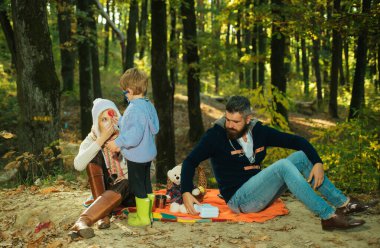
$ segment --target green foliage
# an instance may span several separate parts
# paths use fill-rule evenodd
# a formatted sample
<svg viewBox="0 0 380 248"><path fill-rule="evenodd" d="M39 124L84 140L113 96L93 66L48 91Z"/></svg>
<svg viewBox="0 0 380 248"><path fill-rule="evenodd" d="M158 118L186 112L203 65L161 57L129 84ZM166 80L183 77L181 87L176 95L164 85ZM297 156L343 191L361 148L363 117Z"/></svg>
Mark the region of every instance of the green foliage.
<svg viewBox="0 0 380 248"><path fill-rule="evenodd" d="M369 113L367 112L358 119L340 123L330 129L321 131L315 132L316 137L311 140L319 152L324 163L325 169L328 176L339 188L349 192L362 192L378 190L380 177L380 151L379 134L380 130L378 126L379 114L373 112Z"/></svg>
<svg viewBox="0 0 380 248"><path fill-rule="evenodd" d="M284 131L289 131L289 127L287 122L284 116L283 116L277 112L277 103L281 103L287 110L289 108L289 104L287 99L276 87L272 86L265 91L261 86L256 89L252 90L253 89L239 89L239 94L245 96L250 100L252 108L253 108L254 114L269 120L271 125ZM276 99L276 101L273 100Z"/></svg>

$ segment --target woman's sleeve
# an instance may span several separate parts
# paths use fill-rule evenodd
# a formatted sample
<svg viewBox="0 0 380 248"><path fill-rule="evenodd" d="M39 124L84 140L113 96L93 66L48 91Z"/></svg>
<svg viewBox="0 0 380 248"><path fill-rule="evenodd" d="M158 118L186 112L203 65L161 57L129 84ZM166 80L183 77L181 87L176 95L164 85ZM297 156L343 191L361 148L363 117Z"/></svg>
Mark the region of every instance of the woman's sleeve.
<svg viewBox="0 0 380 248"><path fill-rule="evenodd" d="M77 155L74 160L74 165L75 169L79 171L83 171L87 166L92 159L96 156L101 148L90 136L87 136L85 140L83 140L80 146L79 151Z"/></svg>

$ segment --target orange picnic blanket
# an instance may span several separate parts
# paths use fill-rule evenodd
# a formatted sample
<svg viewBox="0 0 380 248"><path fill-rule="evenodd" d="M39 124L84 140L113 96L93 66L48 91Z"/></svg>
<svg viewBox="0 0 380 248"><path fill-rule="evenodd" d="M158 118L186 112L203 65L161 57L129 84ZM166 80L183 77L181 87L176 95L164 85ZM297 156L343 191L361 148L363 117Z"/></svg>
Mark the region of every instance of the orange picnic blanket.
<svg viewBox="0 0 380 248"><path fill-rule="evenodd" d="M252 213L242 214L244 213L237 214L232 212L228 207L224 200L218 197L219 191L218 189L207 189L207 194L206 194L202 203L207 203L219 208L219 218L213 218L213 221L217 222L220 221L245 222L258 222L262 223L277 216L285 215L289 213L289 211L281 199L275 200L273 204L267 208L260 212L256 213ZM201 217L188 214L177 213L173 213L169 211L170 206L168 204L165 209L160 209L156 208L154 212L177 216L178 217L189 220L194 219L201 219ZM166 194L166 189L162 189L154 192L156 194Z"/></svg>

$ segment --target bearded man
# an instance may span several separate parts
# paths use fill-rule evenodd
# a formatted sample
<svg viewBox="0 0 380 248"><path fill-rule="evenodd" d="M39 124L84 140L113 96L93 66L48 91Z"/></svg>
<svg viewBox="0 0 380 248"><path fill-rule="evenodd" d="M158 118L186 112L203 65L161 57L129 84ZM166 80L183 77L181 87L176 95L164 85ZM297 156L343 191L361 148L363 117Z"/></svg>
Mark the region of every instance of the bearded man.
<svg viewBox="0 0 380 248"><path fill-rule="evenodd" d="M193 204L200 204L191 194L193 187L193 178L196 167L203 161L210 158L214 173L220 192L228 206L234 213L242 213L259 212L267 207L287 189L310 210L321 218L322 230L347 229L364 225L364 220L351 219L347 215L365 210L369 207L355 199L346 196L324 175L323 164L321 159L314 147L305 139L299 136L282 132L270 127L263 125L259 120L253 119L249 100L242 96L232 96L226 105L225 116L217 121L213 127L208 130L184 161L182 165L181 189L185 206L190 214L196 214ZM266 155L268 147L279 147L298 150L289 156L276 162L264 169L261 164ZM320 195L314 191L319 191Z"/></svg>

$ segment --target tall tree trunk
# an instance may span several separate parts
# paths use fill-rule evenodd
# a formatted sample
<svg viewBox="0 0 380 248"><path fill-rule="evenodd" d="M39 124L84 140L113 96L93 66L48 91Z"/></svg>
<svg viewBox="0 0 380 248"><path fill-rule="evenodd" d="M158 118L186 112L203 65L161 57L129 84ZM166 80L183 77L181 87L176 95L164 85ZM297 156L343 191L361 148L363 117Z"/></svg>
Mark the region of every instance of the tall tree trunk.
<svg viewBox="0 0 380 248"><path fill-rule="evenodd" d="M221 26L220 22L217 18L217 15L215 14L219 14L221 8L220 4L220 0L213 0L212 3L214 8L212 12L212 30L213 40L214 40L216 44L214 45L218 48L220 48L220 44ZM219 80L220 66L218 63L214 63L213 68L214 66L214 78L215 88L214 92L215 94L219 94Z"/></svg>
<svg viewBox="0 0 380 248"><path fill-rule="evenodd" d="M183 0L181 7L181 13L183 25L183 43L185 47L186 54L187 72L188 101L188 108L190 128L189 133L189 137L192 142L198 141L204 131L201 109L200 108L200 82L199 75L200 77L199 59L197 43L196 20L194 4L194 0Z"/></svg>
<svg viewBox="0 0 380 248"><path fill-rule="evenodd" d="M339 64L341 63L342 53L342 41L341 36L338 31L339 30L333 29L332 52L331 69L330 76L331 74L330 88L329 111L330 116L334 118L338 118L337 93L338 93L338 84ZM336 14L340 13L340 0L334 0L334 8L335 14Z"/></svg>
<svg viewBox="0 0 380 248"><path fill-rule="evenodd" d="M251 56L251 50L250 46L252 41L251 35L252 36L250 19L251 6L252 0L245 0L245 9L243 13L244 13L244 20L243 24L244 28L244 39L245 55ZM245 85L248 89L251 88L251 80L252 76L251 71L251 64L253 63L248 63L246 62L244 66L244 70L245 76L244 75L245 81Z"/></svg>
<svg viewBox="0 0 380 248"><path fill-rule="evenodd" d="M126 58L126 66L124 69L126 70L134 67L134 55L136 51L136 32L138 17L138 4L137 0L131 0L130 5L129 18L127 34Z"/></svg>
<svg viewBox="0 0 380 248"><path fill-rule="evenodd" d="M343 86L345 85L345 76L343 68L343 52L341 52L342 57L340 58L339 71L339 84ZM343 48L343 39L342 41L342 50Z"/></svg>
<svg viewBox="0 0 380 248"><path fill-rule="evenodd" d="M113 23L117 23L114 21L117 19L115 18L116 12L116 0L111 0L111 12L112 14L111 19ZM116 35L114 31L113 30L111 38L112 40L113 43L115 41L115 37ZM121 20L118 22L122 22L120 21L123 20L122 18L118 19Z"/></svg>
<svg viewBox="0 0 380 248"><path fill-rule="evenodd" d="M380 44L378 41L377 48L377 67L378 65L377 72L378 73L375 89L376 89L376 93L378 93L380 89Z"/></svg>
<svg viewBox="0 0 380 248"><path fill-rule="evenodd" d="M367 60L367 40L368 30L367 25L362 25L364 26L360 29L360 33L358 39L358 43L356 51L356 63L355 72L352 90L352 94L349 113L349 119L356 118L360 115L359 114L365 103L364 100L364 85L365 75ZM362 13L366 15L370 12L371 0L362 0Z"/></svg>
<svg viewBox="0 0 380 248"><path fill-rule="evenodd" d="M350 79L349 81L350 75L349 70L349 38L347 37L344 42L343 47L344 45L344 49L345 65L345 82L348 86L350 83Z"/></svg>
<svg viewBox="0 0 380 248"><path fill-rule="evenodd" d="M71 28L71 19L73 8L71 0L57 0L58 23L59 37L61 57L61 74L63 81L63 91L73 91L74 81L75 55L75 50L73 46L73 42Z"/></svg>
<svg viewBox="0 0 380 248"><path fill-rule="evenodd" d="M244 75L241 62L240 61L243 55L242 50L242 40L241 42L242 37L241 30L242 30L241 23L241 19L242 13L240 9L238 10L237 21L236 30L237 30L236 34L237 44L236 42L237 47L238 63L239 82L239 86L242 87L243 87Z"/></svg>
<svg viewBox="0 0 380 248"><path fill-rule="evenodd" d="M198 13L199 16L197 17L198 23L197 21L198 29L201 32L205 32L204 25L205 27L205 8L203 0L197 0L197 9L196 14Z"/></svg>
<svg viewBox="0 0 380 248"><path fill-rule="evenodd" d="M281 32L281 28L278 23L284 23L284 17L281 12L281 11L284 6L282 0L272 0L272 13L274 14L272 26L271 51L271 56L270 60L271 66L271 84L278 89L283 93L286 94L286 74L284 62L285 54L285 35ZM275 98L274 100L276 104L277 108L277 112L284 116L286 120L288 119L287 110L283 104L282 104ZM273 122L278 125L278 120L274 119Z"/></svg>
<svg viewBox="0 0 380 248"><path fill-rule="evenodd" d="M98 44L96 20L98 15L94 8L95 8L94 4L91 2L90 8L89 11L89 31L91 34L89 38L91 43L90 47L91 51L92 76L93 89L94 93L93 92L94 98L101 98L102 96L101 83L99 67L99 58L98 47L97 42Z"/></svg>
<svg viewBox="0 0 380 248"><path fill-rule="evenodd" d="M43 151L44 147L51 146L53 142L58 142L59 136L60 106L60 94L59 96L60 84L56 72L52 52L52 45L48 25L46 4L45 0L32 1L20 0L12 0L12 15L14 27L15 48L17 59L17 94L19 106L19 114L18 147L20 152L28 151L34 154L38 154Z"/></svg>
<svg viewBox="0 0 380 248"><path fill-rule="evenodd" d="M328 72L330 68L331 53L331 49L332 49L330 40L331 36L330 28L325 28L322 32L322 40L321 38L322 44L322 50L323 70L323 81L325 85L330 83L331 79ZM332 1L334 0L326 0L326 14L323 8L321 8L320 13L321 16L327 15L327 22L331 21L332 15Z"/></svg>
<svg viewBox="0 0 380 248"><path fill-rule="evenodd" d="M312 40L313 44L313 56L312 61L315 73L317 88L317 97L318 105L320 108L323 100L322 91L322 84L320 68L319 60L320 44L320 40L318 39L314 39Z"/></svg>
<svg viewBox="0 0 380 248"><path fill-rule="evenodd" d="M304 93L307 97L309 94L309 65L306 50L306 43L305 38L301 38L301 42L302 58L302 69L303 73L304 89Z"/></svg>
<svg viewBox="0 0 380 248"><path fill-rule="evenodd" d="M258 24L256 21L253 26L253 31L251 39L252 52L253 58L252 78L252 89L256 89L258 84L258 70L259 72L258 63L259 60L258 47Z"/></svg>
<svg viewBox="0 0 380 248"><path fill-rule="evenodd" d="M231 28L231 24L229 22L227 23L226 38L225 43L226 47L229 47L231 43L230 42L230 36Z"/></svg>
<svg viewBox="0 0 380 248"><path fill-rule="evenodd" d="M146 32L146 28L148 21L148 0L142 0L141 11L141 15L139 23L139 37L140 45L139 58L140 60L143 59L146 46L147 42Z"/></svg>
<svg viewBox="0 0 380 248"><path fill-rule="evenodd" d="M5 10L0 9L0 23L3 30L6 41L11 54L11 62L14 67L16 67L17 62L16 59L16 50L14 37L14 33L11 26L10 21ZM3 1L0 2L2 4Z"/></svg>
<svg viewBox="0 0 380 248"><path fill-rule="evenodd" d="M169 52L170 60L169 64L170 72L170 81L173 89L173 93L175 90L175 86L178 82L178 61L179 45L179 41L177 33L178 33L176 28L177 22L177 14L176 7L174 1L170 1L170 19L171 23L170 28L170 37Z"/></svg>
<svg viewBox="0 0 380 248"><path fill-rule="evenodd" d="M174 121L173 119L174 111L174 90L168 79L167 72L167 40L166 5L165 0L152 0L151 6L152 22L151 28L152 42L151 57L152 55L152 68L151 72L152 78L152 87L155 106L158 114L160 125L165 128L160 129L160 131L157 136L157 149L158 149L156 162L157 170L157 181L160 183L166 183L167 179L167 172L172 166L176 164L175 157Z"/></svg>
<svg viewBox="0 0 380 248"><path fill-rule="evenodd" d="M81 135L83 140L91 130L92 122L91 108L92 108L93 95L92 84L93 80L92 75L93 75L91 53L91 42L88 37L92 35L89 33L90 27L90 15L89 10L91 6L91 0L82 0L77 2L77 11L81 12L77 16L77 31L79 36L85 38L78 40L79 73L80 99L81 121Z"/></svg>
<svg viewBox="0 0 380 248"><path fill-rule="evenodd" d="M266 52L266 31L262 23L262 21L258 26L258 46L259 56L258 75L258 81L260 86L264 86L265 76L265 72Z"/></svg>
<svg viewBox="0 0 380 248"><path fill-rule="evenodd" d="M296 67L296 71L297 77L298 77L300 73L300 53L299 40L299 36L297 33L295 36L295 47L296 45L295 52Z"/></svg>
<svg viewBox="0 0 380 248"><path fill-rule="evenodd" d="M105 45L104 50L104 68L108 68L109 49L109 28L110 26L107 20L105 26L104 32L105 30L105 37L104 41ZM106 0L106 12L108 16L110 13L110 0Z"/></svg>

